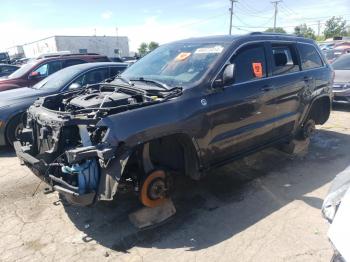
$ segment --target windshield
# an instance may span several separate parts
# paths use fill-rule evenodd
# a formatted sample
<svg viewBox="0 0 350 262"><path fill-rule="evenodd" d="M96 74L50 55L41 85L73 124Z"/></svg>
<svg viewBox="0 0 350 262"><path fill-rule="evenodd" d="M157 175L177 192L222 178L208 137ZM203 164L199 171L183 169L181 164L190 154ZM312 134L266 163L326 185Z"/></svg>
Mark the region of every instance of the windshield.
<svg viewBox="0 0 350 262"><path fill-rule="evenodd" d="M207 72L210 67L218 58L223 52L227 45L222 43L218 44L196 43L191 44L185 43L175 43L162 46L156 49L152 52L127 69L121 76L132 80L136 80L142 78L152 80L156 80L171 86L186 86L198 80Z"/></svg>
<svg viewBox="0 0 350 262"><path fill-rule="evenodd" d="M20 68L10 75L7 77L10 79L18 78L21 77L29 71L36 63L36 61L33 61L29 62L20 67Z"/></svg>
<svg viewBox="0 0 350 262"><path fill-rule="evenodd" d="M0 53L0 59L6 59L7 57L8 56L4 53Z"/></svg>
<svg viewBox="0 0 350 262"><path fill-rule="evenodd" d="M350 55L344 55L340 57L332 64L333 69L336 70L350 70Z"/></svg>
<svg viewBox="0 0 350 262"><path fill-rule="evenodd" d="M73 80L75 76L77 76L82 70L78 68L70 67L69 67L55 73L51 75L39 82L35 85L32 87L35 89L59 90L69 83L69 82Z"/></svg>

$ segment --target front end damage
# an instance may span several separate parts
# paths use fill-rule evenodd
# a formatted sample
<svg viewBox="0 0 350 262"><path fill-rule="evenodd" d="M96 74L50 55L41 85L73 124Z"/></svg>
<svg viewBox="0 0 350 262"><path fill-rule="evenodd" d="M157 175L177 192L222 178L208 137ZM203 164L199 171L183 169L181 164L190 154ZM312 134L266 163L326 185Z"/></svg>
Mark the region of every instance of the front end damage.
<svg viewBox="0 0 350 262"><path fill-rule="evenodd" d="M137 178L131 175L123 176L130 156L134 151L122 141L108 140L110 129L102 120L108 116L151 105L164 102L180 94L181 90L176 88L169 90L151 90L147 91L130 86L107 84L92 86L82 91L75 91L51 96L39 99L28 110L26 124L19 141L15 142L16 155L41 179L53 187L52 188L60 193L71 203L85 206L93 204L96 200L112 200L116 193L128 187L137 188Z"/></svg>

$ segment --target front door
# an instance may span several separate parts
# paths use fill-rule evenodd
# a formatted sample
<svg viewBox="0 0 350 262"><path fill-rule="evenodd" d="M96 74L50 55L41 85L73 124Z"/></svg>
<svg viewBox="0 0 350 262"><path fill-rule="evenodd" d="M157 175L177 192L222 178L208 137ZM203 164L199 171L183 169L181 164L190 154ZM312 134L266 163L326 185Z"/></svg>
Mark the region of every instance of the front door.
<svg viewBox="0 0 350 262"><path fill-rule="evenodd" d="M233 83L219 90L215 90L207 96L208 108L207 117L211 126L211 137L208 143L208 147L210 159L206 162L214 162L223 161L267 142L272 139L271 135L273 130L273 117L275 109L275 105L271 102L275 97L274 88L267 77L266 48L263 43L247 45L239 49L232 57L230 63L235 64L235 78Z"/></svg>

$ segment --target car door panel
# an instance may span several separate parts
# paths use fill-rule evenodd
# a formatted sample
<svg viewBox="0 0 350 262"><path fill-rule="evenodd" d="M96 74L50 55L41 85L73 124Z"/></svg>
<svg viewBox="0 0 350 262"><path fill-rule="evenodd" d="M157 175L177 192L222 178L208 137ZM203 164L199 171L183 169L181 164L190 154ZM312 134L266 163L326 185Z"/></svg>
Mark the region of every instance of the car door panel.
<svg viewBox="0 0 350 262"><path fill-rule="evenodd" d="M210 157L209 162L215 162L224 160L251 148L267 142L272 139L274 106L273 101L275 94L274 88L264 74L263 78L256 78L245 82L240 76L235 79L240 82L227 86L221 90L213 92L206 97L210 109L207 113L207 117L211 126L211 138L207 145L210 152ZM255 58L253 51L251 60L242 62L239 58L240 54L239 51L237 57L232 59L236 64L236 74L243 74L250 70L254 59L266 59L261 57ZM262 45L258 45L259 50L264 53L265 49ZM242 51L241 55L245 57L249 57Z"/></svg>
<svg viewBox="0 0 350 262"><path fill-rule="evenodd" d="M274 120L275 128L275 134L276 138L290 135L299 117L302 112L301 108L301 98L305 88L305 82L300 71L300 62L298 58L298 54L296 48L295 43L274 42L268 44L268 51L270 73L272 77L270 79L271 84L275 87L275 97L273 102L275 106Z"/></svg>

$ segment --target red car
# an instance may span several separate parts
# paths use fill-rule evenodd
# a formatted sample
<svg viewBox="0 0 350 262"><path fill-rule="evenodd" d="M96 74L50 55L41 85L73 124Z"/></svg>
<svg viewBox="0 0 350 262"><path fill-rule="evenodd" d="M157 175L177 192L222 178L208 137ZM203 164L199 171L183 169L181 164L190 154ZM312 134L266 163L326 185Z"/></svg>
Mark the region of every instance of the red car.
<svg viewBox="0 0 350 262"><path fill-rule="evenodd" d="M0 92L2 91L24 87L30 87L34 85L38 82L50 75L62 69L70 66L84 63L95 62L109 62L109 57L96 54L66 54L64 55L52 55L41 57L31 60L9 76L0 79Z"/></svg>

